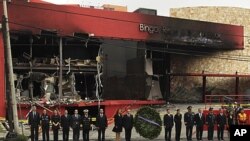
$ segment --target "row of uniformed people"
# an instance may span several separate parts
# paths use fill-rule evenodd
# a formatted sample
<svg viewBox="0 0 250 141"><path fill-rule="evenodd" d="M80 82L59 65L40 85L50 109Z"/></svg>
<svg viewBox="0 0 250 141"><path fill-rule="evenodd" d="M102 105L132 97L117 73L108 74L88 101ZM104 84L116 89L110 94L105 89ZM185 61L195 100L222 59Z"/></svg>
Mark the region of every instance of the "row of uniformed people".
<svg viewBox="0 0 250 141"><path fill-rule="evenodd" d="M49 141L49 134L50 122L52 123L53 137L54 135L53 141L58 141L58 131L62 126L63 136L63 141L68 141L69 139L69 132L70 126L73 130L73 140L75 141L79 141L80 130L81 126L83 130L83 141L89 141L89 131L92 125L92 121L90 116L88 115L88 111L86 108L84 111L84 115L82 116L79 115L77 110L74 111L74 115L69 115L67 110L65 110L64 114L61 116L59 115L57 110L55 110L53 115L50 118L45 109L41 115L41 117L37 111L36 113L36 108L37 107L33 106L28 118L28 124L30 125L31 133L31 141L38 141L38 129L41 124L42 132L42 137L43 141ZM107 118L103 111L103 109L100 109L99 113L96 118L96 127L98 130L98 140L100 141L104 141L105 139L105 131L108 125L107 122Z"/></svg>
<svg viewBox="0 0 250 141"><path fill-rule="evenodd" d="M203 131L204 125L207 125L208 131L208 141L213 140L214 132L214 126L217 126L217 136L218 140L224 140L224 131L225 125L229 125L233 124L230 121L230 116L227 117L223 110L224 109L219 109L219 112L216 116L213 112L213 108L209 108L209 113L205 116L200 108L197 113L192 112L192 107L188 105L188 110L184 115L184 123L186 127L186 137L188 141L192 141L193 126L196 126L196 137L198 141L202 140L203 135ZM171 139L171 132L174 125L175 123L175 128L176 132L175 137L176 141L180 140L181 129L182 125L182 114L180 113L180 109L177 109L177 113L174 116L171 114L169 109L167 109L167 114L164 115L164 120L163 118L165 130L165 139L166 141L170 141ZM242 109L241 113L245 113ZM246 118L244 122L243 120L242 122L246 123Z"/></svg>

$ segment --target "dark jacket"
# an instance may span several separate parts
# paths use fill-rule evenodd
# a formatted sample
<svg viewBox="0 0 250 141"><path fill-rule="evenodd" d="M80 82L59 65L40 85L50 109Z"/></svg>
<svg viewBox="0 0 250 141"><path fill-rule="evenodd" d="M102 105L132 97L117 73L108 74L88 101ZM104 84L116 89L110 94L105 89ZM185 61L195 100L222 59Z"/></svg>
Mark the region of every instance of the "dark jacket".
<svg viewBox="0 0 250 141"><path fill-rule="evenodd" d="M194 124L194 113L193 112L189 113L191 112L186 112L184 115L184 122L186 122L186 126L193 126Z"/></svg>
<svg viewBox="0 0 250 141"><path fill-rule="evenodd" d="M92 124L91 119L91 118L88 114L87 118L84 114L82 117L82 126L83 130L90 130L90 125Z"/></svg>
<svg viewBox="0 0 250 141"><path fill-rule="evenodd" d="M174 124L174 122L173 115L171 114L165 114L164 117L164 124L165 128L172 128Z"/></svg>
<svg viewBox="0 0 250 141"><path fill-rule="evenodd" d="M232 114L228 114L227 121L228 126L229 125L233 125L234 123L234 115Z"/></svg>
<svg viewBox="0 0 250 141"><path fill-rule="evenodd" d="M199 113L198 112L196 115L195 113L194 121L196 126L200 127L204 125L206 121L205 120L205 115L201 113L201 118Z"/></svg>
<svg viewBox="0 0 250 141"><path fill-rule="evenodd" d="M80 128L81 118L81 117L78 113L77 117L76 115L72 115L71 118L71 126L73 129Z"/></svg>
<svg viewBox="0 0 250 141"><path fill-rule="evenodd" d="M64 115L62 115L61 118L61 127L64 128L69 128L70 126L71 120L71 116L69 115L67 115L67 117Z"/></svg>
<svg viewBox="0 0 250 141"><path fill-rule="evenodd" d="M114 117L114 125L115 127L113 129L114 132L122 132L122 120L123 116L118 114L117 113Z"/></svg>
<svg viewBox="0 0 250 141"><path fill-rule="evenodd" d="M60 127L60 116L58 115L52 115L51 119L52 125L52 129L54 130L55 129L59 129ZM55 125L56 124L58 125Z"/></svg>
<svg viewBox="0 0 250 141"><path fill-rule="evenodd" d="M220 115L219 113L216 118L217 122L217 124L222 126L226 125L226 121L227 123L226 119L227 121L226 116L225 114Z"/></svg>
<svg viewBox="0 0 250 141"><path fill-rule="evenodd" d="M127 114L123 116L123 127L126 129L132 129L133 127L133 115L129 114L131 115L129 117Z"/></svg>
<svg viewBox="0 0 250 141"><path fill-rule="evenodd" d="M210 112L206 117L206 124L209 126L214 126L214 125L216 122L216 118L214 114L210 114Z"/></svg>
<svg viewBox="0 0 250 141"><path fill-rule="evenodd" d="M104 113L102 117L101 117L99 113L96 119L96 127L98 127L100 129L104 129L108 126L107 119L106 115Z"/></svg>
<svg viewBox="0 0 250 141"><path fill-rule="evenodd" d="M41 117L41 126L44 127L49 127L50 121L50 116L46 114L47 115L42 114Z"/></svg>
<svg viewBox="0 0 250 141"><path fill-rule="evenodd" d="M33 115L33 112L30 112L28 118L28 124L32 126L38 126L40 123L40 116L38 112L35 113L35 115Z"/></svg>
<svg viewBox="0 0 250 141"><path fill-rule="evenodd" d="M182 122L182 114L177 115L179 114L175 114L174 119L174 121L176 125L180 125Z"/></svg>

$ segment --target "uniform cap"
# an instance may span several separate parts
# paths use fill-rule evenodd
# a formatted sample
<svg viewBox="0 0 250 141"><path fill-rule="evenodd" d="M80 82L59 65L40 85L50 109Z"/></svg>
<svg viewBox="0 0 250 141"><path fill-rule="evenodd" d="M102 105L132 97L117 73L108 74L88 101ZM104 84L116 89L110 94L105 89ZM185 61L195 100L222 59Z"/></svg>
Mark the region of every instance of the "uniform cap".
<svg viewBox="0 0 250 141"><path fill-rule="evenodd" d="M84 109L84 113L87 113L88 111L88 109Z"/></svg>
<svg viewBox="0 0 250 141"><path fill-rule="evenodd" d="M188 106L187 109L191 109L192 107L193 106Z"/></svg>

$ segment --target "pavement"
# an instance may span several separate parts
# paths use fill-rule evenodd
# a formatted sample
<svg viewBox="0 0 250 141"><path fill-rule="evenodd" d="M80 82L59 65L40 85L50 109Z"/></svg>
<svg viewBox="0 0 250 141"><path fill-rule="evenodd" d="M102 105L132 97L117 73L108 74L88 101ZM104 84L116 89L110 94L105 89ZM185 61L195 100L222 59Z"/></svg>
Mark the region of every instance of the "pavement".
<svg viewBox="0 0 250 141"><path fill-rule="evenodd" d="M175 105L169 105L157 106L157 110L160 114L163 120L164 113L165 115L166 113L166 108L170 108L172 114L175 114L177 108L179 108L180 109L182 114L184 115L184 114L187 110L187 106L189 106L189 104L177 104ZM111 125L109 125L106 131L106 141L114 141L115 139L115 134L112 130L114 126L113 124ZM149 141L149 139L146 139L142 137L136 132L134 128L132 130L132 135L131 140L134 141ZM95 131L90 131L90 140L93 141L97 140L98 135L97 131L93 130ZM191 104L193 107L193 112L197 113L198 108L205 108L204 104ZM184 124L182 124L181 137L181 141L186 141L185 128ZM164 137L165 136L164 134L165 132L163 128L159 136L155 139L153 139L157 141L161 141L165 140ZM225 129L224 137L225 141L229 141L228 133ZM203 141L207 141L207 131L204 131L203 134ZM173 126L172 133L172 141L176 140L175 139L175 129ZM4 132L0 132L0 140L8 133L5 131L6 132L2 131ZM193 140L196 140L196 130L194 126L193 131ZM29 136L29 129L27 128L24 129L24 134L28 136ZM121 140L123 141L125 140L125 136L124 129L123 132L121 134ZM217 131L215 131L214 134L214 141L217 141ZM59 134L59 140L62 140L62 132L60 129ZM50 133L50 139L53 140L53 134L51 130ZM70 140L72 140L72 130L70 130ZM132 113L134 116L137 110L132 110ZM82 140L82 130L80 133L80 141ZM41 133L39 136L39 140L42 140ZM214 109L220 108L218 107L214 107L213 105Z"/></svg>

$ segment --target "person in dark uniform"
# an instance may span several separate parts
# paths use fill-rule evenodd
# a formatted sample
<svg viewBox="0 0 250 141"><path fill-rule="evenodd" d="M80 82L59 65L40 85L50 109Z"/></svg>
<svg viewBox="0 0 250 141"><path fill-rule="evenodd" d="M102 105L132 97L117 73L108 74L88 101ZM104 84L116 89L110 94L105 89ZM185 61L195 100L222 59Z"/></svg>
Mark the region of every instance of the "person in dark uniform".
<svg viewBox="0 0 250 141"><path fill-rule="evenodd" d="M89 134L91 123L91 118L88 114L88 109L85 109L84 112L84 114L82 118L82 122L83 134L83 141L89 141Z"/></svg>
<svg viewBox="0 0 250 141"><path fill-rule="evenodd" d="M240 112L241 107L239 103L235 102L236 105L234 113L235 113L234 117L235 121L234 120L235 125L238 125L238 115Z"/></svg>
<svg viewBox="0 0 250 141"><path fill-rule="evenodd" d="M125 139L126 141L130 141L131 139L131 133L133 126L133 116L134 115L130 114L130 109L128 109L127 112L127 114L123 116L123 126L125 130Z"/></svg>
<svg viewBox="0 0 250 141"><path fill-rule="evenodd" d="M120 109L118 109L117 112L114 117L114 127L112 131L116 133L116 141L120 141L121 139L120 138L120 134L122 131L122 110Z"/></svg>
<svg viewBox="0 0 250 141"><path fill-rule="evenodd" d="M188 141L191 141L192 139L192 135L194 123L194 113L192 111L192 106L188 106L187 108L188 110L189 111L184 114L184 121L186 128L186 137Z"/></svg>
<svg viewBox="0 0 250 141"><path fill-rule="evenodd" d="M198 111L197 115L196 113L194 119L196 127L196 137L198 141L201 141L202 139L203 133L203 129L205 122L205 117L202 112L201 108L199 108Z"/></svg>
<svg viewBox="0 0 250 141"><path fill-rule="evenodd" d="M217 136L219 141L223 141L224 139L224 130L226 123L226 115L225 115L223 110L221 109L219 109L219 113L216 118L217 122Z"/></svg>
<svg viewBox="0 0 250 141"><path fill-rule="evenodd" d="M215 115L213 113L213 108L210 107L209 110L209 112L207 116L206 117L206 123L208 127L208 140L211 141L213 140L214 128L214 126L216 119Z"/></svg>
<svg viewBox="0 0 250 141"><path fill-rule="evenodd" d="M176 130L175 137L176 141L180 141L181 130L182 124L182 114L180 113L180 109L177 109L177 112L174 117L175 127L175 132Z"/></svg>
<svg viewBox="0 0 250 141"><path fill-rule="evenodd" d="M173 116L174 115L170 114L170 110L169 109L165 110L167 111L167 114L164 115L164 119L163 122L164 120L165 134L165 139L166 141L170 141L171 139L171 133L174 122Z"/></svg>
<svg viewBox="0 0 250 141"><path fill-rule="evenodd" d="M71 126L73 130L73 141L79 141L80 127L81 117L78 113L78 112L77 108L74 112L74 115L72 115L71 120Z"/></svg>
<svg viewBox="0 0 250 141"><path fill-rule="evenodd" d="M38 112L36 112L36 106L34 106L33 105L32 110L29 114L28 119L28 124L30 125L31 133L31 141L38 141L38 132L40 121L40 116Z"/></svg>
<svg viewBox="0 0 250 141"><path fill-rule="evenodd" d="M43 113L41 116L41 121L42 131L42 135L43 141L49 141L49 134L50 120L50 116L48 115L46 110L44 108Z"/></svg>
<svg viewBox="0 0 250 141"><path fill-rule="evenodd" d="M54 110L54 116L53 114L51 118L52 126L53 133L54 139L54 141L58 141L58 131L60 128L60 115L59 115L57 110Z"/></svg>
<svg viewBox="0 0 250 141"><path fill-rule="evenodd" d="M63 141L68 141L69 139L69 130L71 121L71 117L72 116L68 115L68 110L65 110L64 113L65 114L61 116L61 125L63 133Z"/></svg>
<svg viewBox="0 0 250 141"><path fill-rule="evenodd" d="M105 131L108 126L107 122L107 118L105 114L104 113L103 109L100 109L100 111L97 117L96 122L96 126L98 129L98 141L105 141Z"/></svg>
<svg viewBox="0 0 250 141"><path fill-rule="evenodd" d="M234 111L228 111L227 120L227 127L228 133L228 137L230 137L230 126L233 125L234 125Z"/></svg>

